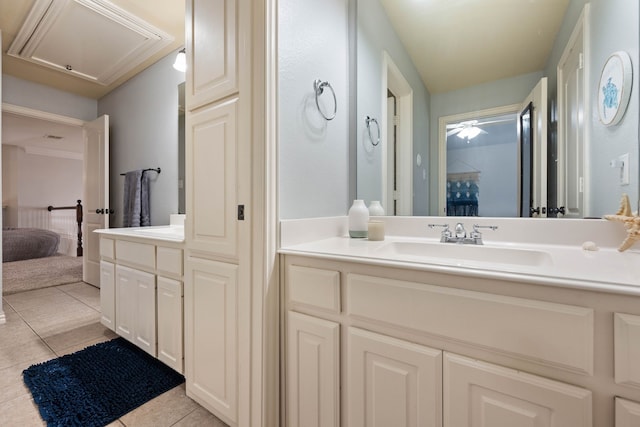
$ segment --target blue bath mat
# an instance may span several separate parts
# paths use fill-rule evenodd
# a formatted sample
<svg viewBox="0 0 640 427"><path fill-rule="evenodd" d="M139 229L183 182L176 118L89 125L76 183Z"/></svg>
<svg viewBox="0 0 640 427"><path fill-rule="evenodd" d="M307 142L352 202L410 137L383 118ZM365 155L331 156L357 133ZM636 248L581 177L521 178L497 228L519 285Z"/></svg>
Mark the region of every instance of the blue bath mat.
<svg viewBox="0 0 640 427"><path fill-rule="evenodd" d="M184 382L184 377L121 337L88 347L75 353L32 366L23 371L23 380L30 390L42 417L49 426L80 426L84 427L103 426L110 423L144 403Z"/></svg>

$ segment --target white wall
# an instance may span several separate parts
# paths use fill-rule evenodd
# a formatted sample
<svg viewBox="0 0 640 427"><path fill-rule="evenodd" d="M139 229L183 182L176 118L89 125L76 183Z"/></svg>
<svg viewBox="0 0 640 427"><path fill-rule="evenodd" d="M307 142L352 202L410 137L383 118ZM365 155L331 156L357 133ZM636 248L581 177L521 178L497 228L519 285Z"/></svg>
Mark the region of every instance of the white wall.
<svg viewBox="0 0 640 427"><path fill-rule="evenodd" d="M345 215L350 205L349 186L349 156L348 11L348 0L281 0L278 6L279 102L279 207L281 219ZM334 87L337 100L337 115L331 122L320 117L315 105L313 83L315 79L327 81ZM332 111L333 105L331 95L326 91L321 100Z"/></svg>
<svg viewBox="0 0 640 427"><path fill-rule="evenodd" d="M150 172L151 225L164 225L169 223L169 215L178 212L178 85L184 81L186 75L172 68L177 51L162 59L98 101L98 115L108 114L110 118L110 204L116 213L110 217L110 227L122 227L122 222L124 177L119 174L132 170L161 167L162 173Z"/></svg>
<svg viewBox="0 0 640 427"><path fill-rule="evenodd" d="M356 139L357 149L357 197L369 201L382 199L382 145L373 148L370 143L365 122L366 115L375 118L381 123L385 120L382 116L382 86L383 52L387 52L408 82L413 91L413 160L419 153L423 160L422 166L414 167L413 176L414 199L413 204L414 215L426 215L428 211L428 181L422 173L428 168L429 148L429 111L430 95L411 59L393 28L384 9L378 0L359 1L357 24L357 135ZM410 162L415 166L415 159Z"/></svg>
<svg viewBox="0 0 640 427"><path fill-rule="evenodd" d="M2 78L2 102L83 120L88 121L95 119L97 115L98 104L96 100L73 94L44 85L20 79L3 73Z"/></svg>
<svg viewBox="0 0 640 427"><path fill-rule="evenodd" d="M18 147L12 146L2 145L2 205L7 207L4 213L3 222L3 226L8 226L17 227L18 187L17 179L18 169Z"/></svg>
<svg viewBox="0 0 640 427"><path fill-rule="evenodd" d="M591 197L585 213L589 216L600 216L617 211L622 193L628 193L634 205L638 198L640 169L639 168L638 130L640 91L639 73L640 69L639 53L640 7L638 1L620 0L591 0L592 29L591 48L591 76L589 87L593 89L592 98L590 163L588 169L591 173L588 177ZM630 102L625 116L618 125L607 127L602 125L598 118L597 95L601 70L610 54L621 50L629 53L633 62L633 85ZM609 166L610 161L625 153L630 154L630 185L621 186L619 182L619 172Z"/></svg>
<svg viewBox="0 0 640 427"><path fill-rule="evenodd" d="M29 154L21 147L2 145L3 170L2 191L4 204L8 206L4 226L27 228L31 227L49 229L59 234L61 238L59 252L69 255L75 256L77 227L75 210L47 211L47 206L75 206L77 200L82 199L83 185L83 162L80 160Z"/></svg>

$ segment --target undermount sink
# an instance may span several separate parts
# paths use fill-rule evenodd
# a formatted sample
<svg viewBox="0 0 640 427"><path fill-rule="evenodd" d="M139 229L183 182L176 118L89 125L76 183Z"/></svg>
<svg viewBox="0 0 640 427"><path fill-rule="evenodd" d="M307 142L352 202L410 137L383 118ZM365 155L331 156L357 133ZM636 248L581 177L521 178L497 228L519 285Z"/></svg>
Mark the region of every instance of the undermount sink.
<svg viewBox="0 0 640 427"><path fill-rule="evenodd" d="M546 252L535 250L474 245L434 242L407 242L398 241L386 243L377 250L380 255L387 256L391 258L404 257L431 259L450 259L457 264L461 265L473 263L482 263L505 264L528 266L538 266L551 265L552 261L550 254Z"/></svg>

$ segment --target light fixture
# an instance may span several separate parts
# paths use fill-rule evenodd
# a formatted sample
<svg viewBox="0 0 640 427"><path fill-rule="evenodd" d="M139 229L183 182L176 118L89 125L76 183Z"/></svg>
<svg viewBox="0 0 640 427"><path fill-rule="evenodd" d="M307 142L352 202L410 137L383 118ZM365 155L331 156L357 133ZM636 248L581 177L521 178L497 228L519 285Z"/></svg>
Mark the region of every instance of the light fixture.
<svg viewBox="0 0 640 427"><path fill-rule="evenodd" d="M480 128L473 126L466 126L468 127L464 127L461 131L457 133L457 136L462 139L468 139L466 140L472 139L478 136L482 131Z"/></svg>
<svg viewBox="0 0 640 427"><path fill-rule="evenodd" d="M186 60L186 49L184 48L178 52L173 67L175 69L182 72L185 72L187 67Z"/></svg>

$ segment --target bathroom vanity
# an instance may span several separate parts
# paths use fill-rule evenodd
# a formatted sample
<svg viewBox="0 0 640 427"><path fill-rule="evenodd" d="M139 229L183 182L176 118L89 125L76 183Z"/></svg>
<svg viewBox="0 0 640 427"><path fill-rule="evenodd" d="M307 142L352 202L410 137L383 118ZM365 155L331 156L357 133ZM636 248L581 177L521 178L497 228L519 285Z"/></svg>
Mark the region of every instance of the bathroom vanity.
<svg viewBox="0 0 640 427"><path fill-rule="evenodd" d="M162 226L160 227L124 228L97 230L100 235L100 281L101 323L177 371L183 374L183 260L184 232L182 226Z"/></svg>
<svg viewBox="0 0 640 427"><path fill-rule="evenodd" d="M544 222L536 222L525 234L516 232L517 221L501 220L496 234L485 233L485 247L473 247L439 242L437 232L428 231L426 218L385 218L386 226L394 234L381 243L343 237L346 226L340 217L327 220L283 221L282 226L282 286L284 416L287 427L312 425L375 426L401 425L432 426L501 425L580 426L640 426L640 266L640 253L615 251L619 231L604 221L589 224L589 230L566 230L567 241L550 244L535 243L535 234L559 233L553 227L582 227L556 221L546 233L541 232ZM587 232L599 246L597 251L584 251L578 242ZM610 275L609 279L593 275L588 266L596 265Z"/></svg>

